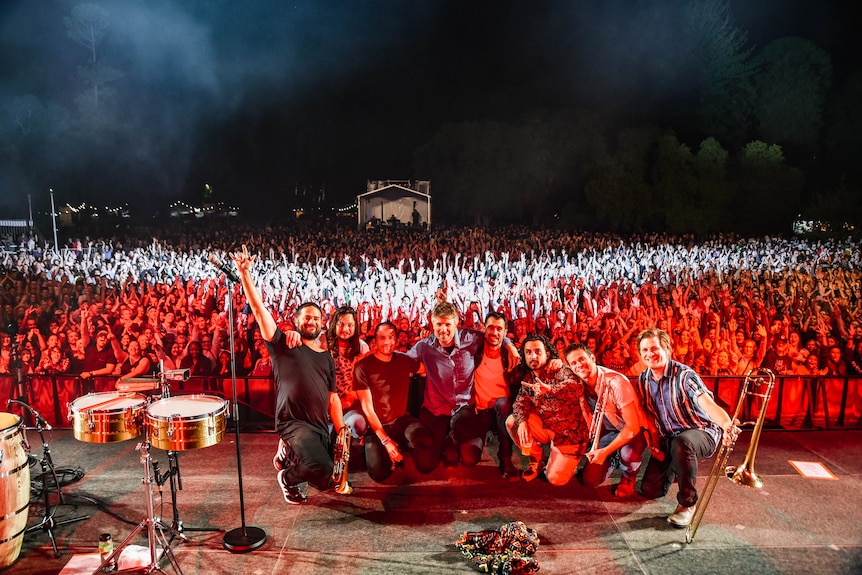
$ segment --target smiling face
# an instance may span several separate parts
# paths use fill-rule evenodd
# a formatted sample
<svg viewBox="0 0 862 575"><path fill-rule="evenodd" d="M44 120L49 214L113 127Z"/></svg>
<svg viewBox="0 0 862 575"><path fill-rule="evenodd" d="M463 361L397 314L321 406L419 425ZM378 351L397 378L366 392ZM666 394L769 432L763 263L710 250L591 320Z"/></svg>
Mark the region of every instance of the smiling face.
<svg viewBox="0 0 862 575"><path fill-rule="evenodd" d="M385 359L391 357L396 347L396 331L390 325L382 325L377 330L375 335L376 353L378 357L383 356Z"/></svg>
<svg viewBox="0 0 862 575"><path fill-rule="evenodd" d="M639 351L641 359L649 369L657 373L663 371L669 360L670 354L670 350L663 347L658 336L643 338L639 344Z"/></svg>
<svg viewBox="0 0 862 575"><path fill-rule="evenodd" d="M317 338L321 332L322 320L322 314L320 310L313 306L305 306L299 310L295 318L297 329L303 340L313 340Z"/></svg>
<svg viewBox="0 0 862 575"><path fill-rule="evenodd" d="M457 316L447 315L441 316L432 316L432 327L434 334L441 346L446 347L453 345L458 323Z"/></svg>
<svg viewBox="0 0 862 575"><path fill-rule="evenodd" d="M345 314L338 318L335 329L337 338L341 341L347 342L352 338L356 331L356 322L354 316L351 314Z"/></svg>
<svg viewBox="0 0 862 575"><path fill-rule="evenodd" d="M505 320L493 317L489 317L486 322L484 331L485 337L485 344L493 348L497 348L501 347L503 339L506 333L507 328Z"/></svg>
<svg viewBox="0 0 862 575"><path fill-rule="evenodd" d="M583 349L574 349L566 355L566 361L578 377L585 381L589 381L592 375L597 372L597 368L594 356Z"/></svg>

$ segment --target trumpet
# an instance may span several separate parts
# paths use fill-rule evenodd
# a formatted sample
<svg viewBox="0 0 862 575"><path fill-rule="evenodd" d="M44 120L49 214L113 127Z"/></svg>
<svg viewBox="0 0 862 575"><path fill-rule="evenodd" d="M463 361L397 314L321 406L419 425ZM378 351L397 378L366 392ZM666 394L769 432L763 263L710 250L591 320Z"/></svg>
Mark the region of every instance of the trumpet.
<svg viewBox="0 0 862 575"><path fill-rule="evenodd" d="M349 427L345 425L339 431L333 451L333 455L334 465L332 475L332 481L336 486L335 491L340 494L345 495L351 494L353 490L348 481L348 464L350 456L350 450L352 438Z"/></svg>
<svg viewBox="0 0 862 575"><path fill-rule="evenodd" d="M589 430L592 435L589 444L589 451L594 451L598 448L601 435L602 424L604 417L605 408L610 389L610 385L605 385L602 392L601 396L598 397L593 414L593 418Z"/></svg>
<svg viewBox="0 0 862 575"><path fill-rule="evenodd" d="M762 400L759 413L755 421L741 423L740 426L754 424L751 439L744 461L738 466L725 466L729 456L735 445L736 438L726 444L723 442L715 457L715 461L703 491L702 496L691 522L686 530L685 537L686 543L691 543L696 533L721 474L738 485L760 489L764 483L754 470L754 461L767 411L766 409L775 383L775 377L772 371L766 368L754 368L747 372L731 421L735 423L742 412L743 407L749 398Z"/></svg>

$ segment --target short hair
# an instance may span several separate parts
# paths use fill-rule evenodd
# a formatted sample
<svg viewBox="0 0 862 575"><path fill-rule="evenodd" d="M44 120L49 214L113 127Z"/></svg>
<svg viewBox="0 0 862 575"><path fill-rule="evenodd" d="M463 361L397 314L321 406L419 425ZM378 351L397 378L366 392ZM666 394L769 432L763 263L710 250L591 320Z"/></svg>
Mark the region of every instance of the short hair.
<svg viewBox="0 0 862 575"><path fill-rule="evenodd" d="M459 316L458 310L454 304L450 302L441 302L434 307L432 311L432 317L453 317L458 318Z"/></svg>
<svg viewBox="0 0 862 575"><path fill-rule="evenodd" d="M392 328L396 333L396 337L399 331L393 322L389 321L382 321L375 327L374 332L374 337L376 338L380 332L381 328L387 327ZM407 332L402 332L405 333Z"/></svg>
<svg viewBox="0 0 862 575"><path fill-rule="evenodd" d="M525 349L527 342L540 341L544 346L549 359L560 359L556 349L545 335L537 334L530 334L522 341L520 352L521 360L521 364L524 369L529 370L526 362Z"/></svg>
<svg viewBox="0 0 862 575"><path fill-rule="evenodd" d="M580 350L584 351L590 358L595 359L595 355L591 349L584 343L576 342L577 343L572 343L566 346L563 353L564 357L568 356L569 353L573 351Z"/></svg>
<svg viewBox="0 0 862 575"><path fill-rule="evenodd" d="M672 344L669 335L663 330L659 328L649 328L644 330L638 335L637 340L638 350L640 350L640 344L642 340L655 337L659 339L659 343L662 348L670 354L672 350Z"/></svg>
<svg viewBox="0 0 862 575"><path fill-rule="evenodd" d="M486 316L484 320L484 325L487 325L489 320L492 319L500 320L504 322L504 324L508 325L508 321L505 315L499 312L495 311L490 311Z"/></svg>
<svg viewBox="0 0 862 575"><path fill-rule="evenodd" d="M323 312L319 305L313 302L306 302L298 306L294 314L294 319L298 319L304 309L308 307L312 307L316 309L320 312L322 318Z"/></svg>

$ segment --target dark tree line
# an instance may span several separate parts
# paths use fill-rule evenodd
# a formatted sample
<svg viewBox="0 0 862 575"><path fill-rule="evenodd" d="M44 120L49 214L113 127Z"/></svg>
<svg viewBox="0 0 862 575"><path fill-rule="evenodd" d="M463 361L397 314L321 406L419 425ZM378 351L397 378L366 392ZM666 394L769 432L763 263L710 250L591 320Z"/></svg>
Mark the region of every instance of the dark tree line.
<svg viewBox="0 0 862 575"><path fill-rule="evenodd" d="M786 232L796 217L832 222L833 229L861 223L862 149L857 140L862 130L862 70L836 83L830 54L806 39L783 37L761 47L750 45L746 32L735 25L726 0L688 0L674 13L679 51L691 52L690 68L678 73L695 86L685 101L666 103L663 111L654 115L626 113L611 105L565 105L521 113L517 120L488 118L442 122L404 139L397 168L369 153L410 128L383 130L369 118L360 118L351 125L266 124L263 114L236 115L211 128L213 142L229 131L235 137L222 154L204 157L205 173L226 180L230 175L240 180L214 189L237 188L245 178L254 190L269 184L285 161L287 142L295 141L318 160L312 177L341 206L380 170L399 170L431 181L435 219L466 223L516 222L621 232L659 231L709 233L721 231ZM0 102L0 189L44 191L62 181L67 189L117 191L125 196L143 198L153 189L199 193L203 184L189 176L191 159L179 150L198 152L211 142L190 145L184 133L172 134L172 114L138 119L131 98L137 76L124 53L131 49L112 34L110 13L93 3L74 6L62 22L74 91L55 101L26 92ZM348 145L342 133L351 129L367 135L362 149L353 154L352 172L366 171L341 189L326 182L347 169L333 159ZM304 201L296 193L281 193L273 210ZM281 147L268 138L271 131L282 134ZM244 166L231 162L241 152ZM291 192L297 178L286 178ZM160 107L172 106L165 95Z"/></svg>

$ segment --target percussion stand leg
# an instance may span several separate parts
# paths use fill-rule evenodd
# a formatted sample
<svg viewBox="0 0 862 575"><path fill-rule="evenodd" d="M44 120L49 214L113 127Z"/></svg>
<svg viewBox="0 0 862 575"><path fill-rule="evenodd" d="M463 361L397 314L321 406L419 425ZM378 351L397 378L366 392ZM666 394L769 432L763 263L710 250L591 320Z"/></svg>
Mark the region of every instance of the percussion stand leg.
<svg viewBox="0 0 862 575"><path fill-rule="evenodd" d="M159 565L159 559L157 555L157 541L162 547L162 557L167 556L177 575L183 575L182 571L164 534L164 530L175 531L158 520L154 518L154 507L152 489L153 478L150 473L150 444L148 442L138 448L142 451L141 460L144 467L144 476L142 480L145 489L147 508L147 515L121 544L113 550L111 554L103 560L100 566L94 571L93 575L104 573L103 569L119 556L123 549L142 531L146 530L148 538L148 544L150 555L150 563L146 568L146 573L158 573L164 575L168 575ZM113 573L142 573L141 568L137 567L127 570L117 571Z"/></svg>
<svg viewBox="0 0 862 575"><path fill-rule="evenodd" d="M169 470L171 497L173 516L173 521L170 527L181 534L185 531L196 532L220 532L225 530L221 528L207 527L188 527L183 524L179 517L179 513L177 503L177 494L178 490L182 490L182 481L178 458L179 454L175 451L168 451Z"/></svg>
<svg viewBox="0 0 862 575"><path fill-rule="evenodd" d="M44 530L49 536L55 557L60 557L60 555L53 530L55 527L89 519L89 515L59 521L55 521L54 516L57 506L66 504L64 498L52 459L49 445L44 438L44 429L41 423L41 417L33 417L36 421L36 427L42 443L43 455L40 461L42 472L42 488L44 499L43 504L44 508L42 520L37 524L30 527L24 532L28 533L40 529ZM51 506L51 493L56 489L57 499L57 505ZM53 480L54 488L49 490L49 479Z"/></svg>

